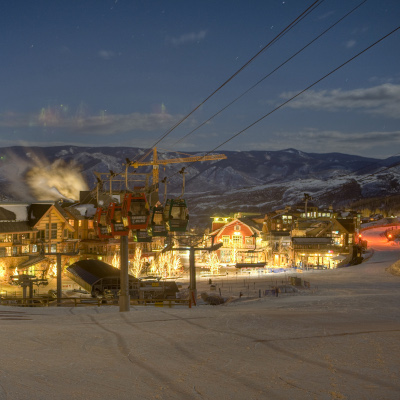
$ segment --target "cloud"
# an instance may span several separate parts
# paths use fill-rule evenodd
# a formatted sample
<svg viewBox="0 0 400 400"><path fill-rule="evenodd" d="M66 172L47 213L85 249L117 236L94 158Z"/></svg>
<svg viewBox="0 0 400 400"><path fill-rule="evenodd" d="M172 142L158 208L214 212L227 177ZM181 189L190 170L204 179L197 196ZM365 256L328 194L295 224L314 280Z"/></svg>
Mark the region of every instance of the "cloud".
<svg viewBox="0 0 400 400"><path fill-rule="evenodd" d="M341 110L360 110L360 111L393 118L400 118L400 85L387 83L375 87L363 89L357 89L345 91L341 89L316 91L310 90L304 93L300 96L286 105L289 107L300 109L304 109L323 110L333 112ZM288 99L294 96L296 92L284 92L280 97L284 99Z"/></svg>
<svg viewBox="0 0 400 400"><path fill-rule="evenodd" d="M348 40L345 44L346 48L351 48L355 46L356 45L356 41L354 40Z"/></svg>
<svg viewBox="0 0 400 400"><path fill-rule="evenodd" d="M9 112L0 115L0 127L14 129L34 128L41 127L53 131L58 130L70 134L107 136L119 133L125 133L137 131L146 132L164 130L173 125L183 117L180 115L173 115L166 113L139 113L137 112L129 114L108 114L104 111L101 115L93 116L87 116L80 113L72 116L60 111L60 107L51 107L42 110L37 114L26 114Z"/></svg>
<svg viewBox="0 0 400 400"><path fill-rule="evenodd" d="M103 59L106 60L108 60L114 57L115 55L115 53L111 51L102 49L98 52L98 56Z"/></svg>
<svg viewBox="0 0 400 400"><path fill-rule="evenodd" d="M167 38L167 40L175 46L178 46L194 42L198 42L202 40L206 37L207 33L207 30L202 30L196 33L194 32L184 34L178 37Z"/></svg>

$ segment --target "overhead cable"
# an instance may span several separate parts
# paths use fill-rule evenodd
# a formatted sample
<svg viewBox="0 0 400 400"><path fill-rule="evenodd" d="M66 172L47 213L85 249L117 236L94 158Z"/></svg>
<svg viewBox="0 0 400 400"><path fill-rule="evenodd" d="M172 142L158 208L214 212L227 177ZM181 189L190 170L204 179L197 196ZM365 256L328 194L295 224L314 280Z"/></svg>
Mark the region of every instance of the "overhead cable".
<svg viewBox="0 0 400 400"><path fill-rule="evenodd" d="M368 0L364 0L324 31L303 47L270 72L253 85L248 89L241 94L216 113L195 128L173 144L174 146L181 142L192 134L200 128L209 122L218 115L224 111L241 98L243 97L270 76L294 58L312 44L324 35L330 30L352 13L365 3Z"/></svg>
<svg viewBox="0 0 400 400"><path fill-rule="evenodd" d="M203 156L205 156L215 151L220 148L224 145L240 135L266 118L275 112L282 108L295 99L331 75L348 64L352 61L384 40L400 29L400 25L370 45L352 57L317 80L282 103L269 112L258 119L243 129L238 132L222 143L208 152ZM188 165L193 165L196 161Z"/></svg>
<svg viewBox="0 0 400 400"><path fill-rule="evenodd" d="M141 157L140 161L142 161L151 153L152 149L190 116L203 105L213 96L234 78L242 71L251 63L262 53L283 35L295 24L306 14L312 9L314 9L317 3L321 2L321 0L315 0L312 4L287 26L267 44L262 48L243 65L232 75L191 111L182 118L170 128L155 142L150 150L146 154Z"/></svg>

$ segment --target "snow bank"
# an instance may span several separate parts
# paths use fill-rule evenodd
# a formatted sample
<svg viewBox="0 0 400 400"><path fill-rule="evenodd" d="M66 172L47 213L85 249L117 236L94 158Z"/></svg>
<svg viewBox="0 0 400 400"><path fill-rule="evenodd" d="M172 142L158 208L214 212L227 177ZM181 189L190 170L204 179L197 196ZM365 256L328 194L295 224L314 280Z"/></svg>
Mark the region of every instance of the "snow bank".
<svg viewBox="0 0 400 400"><path fill-rule="evenodd" d="M394 275L400 276L400 260L398 260L398 261L391 265L387 270L389 272Z"/></svg>

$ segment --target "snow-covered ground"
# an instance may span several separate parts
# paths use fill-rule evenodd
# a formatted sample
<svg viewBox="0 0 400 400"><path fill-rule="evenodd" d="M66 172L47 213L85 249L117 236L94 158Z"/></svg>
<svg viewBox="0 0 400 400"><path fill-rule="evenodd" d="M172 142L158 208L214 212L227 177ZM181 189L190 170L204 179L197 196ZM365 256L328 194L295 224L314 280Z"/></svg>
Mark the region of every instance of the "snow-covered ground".
<svg viewBox="0 0 400 400"><path fill-rule="evenodd" d="M400 347L400 276L391 275L386 269L400 258L400 245L388 242L380 235L385 228L365 232L364 236L374 250L373 256L361 265L336 270L314 271L297 275L311 282L311 289L297 294L280 294L278 298L270 296L258 298L258 290L272 284L271 277L255 280L239 278L214 280L224 296L233 295L240 289L244 294L241 300L218 306L201 305L190 309L182 306L173 308L131 307L130 312L120 313L116 306L73 308L24 308L0 307L0 400L69 399L324 399L400 399L399 351ZM198 283L199 292L210 287L206 279ZM276 274L272 280L284 279Z"/></svg>

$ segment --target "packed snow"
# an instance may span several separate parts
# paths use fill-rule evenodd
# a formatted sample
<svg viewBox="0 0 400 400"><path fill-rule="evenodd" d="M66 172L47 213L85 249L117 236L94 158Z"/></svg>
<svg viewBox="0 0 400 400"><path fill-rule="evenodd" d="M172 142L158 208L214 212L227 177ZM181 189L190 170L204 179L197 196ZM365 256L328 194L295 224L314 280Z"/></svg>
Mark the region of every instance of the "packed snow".
<svg viewBox="0 0 400 400"><path fill-rule="evenodd" d="M179 306L172 307L132 306L129 312L119 312L118 306L18 308L0 306L0 314L2 350L0 354L0 399L14 400L55 399L280 399L399 399L400 385L399 353L400 329L400 277L386 270L400 258L400 245L395 242L388 242L382 235L383 227L365 231L364 237L369 243L368 260L359 265L341 269L312 271L295 275L310 283L310 289L300 287L298 292L259 297L260 290L268 289L284 280L286 274L276 274L261 278L237 276L233 271L228 276L212 279L221 296L231 299L222 305L213 306L202 303L195 307ZM200 278L198 282L199 293L211 290L208 279Z"/></svg>

